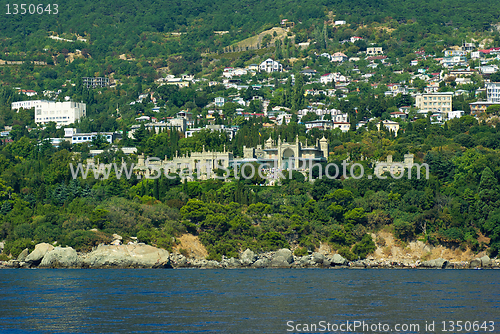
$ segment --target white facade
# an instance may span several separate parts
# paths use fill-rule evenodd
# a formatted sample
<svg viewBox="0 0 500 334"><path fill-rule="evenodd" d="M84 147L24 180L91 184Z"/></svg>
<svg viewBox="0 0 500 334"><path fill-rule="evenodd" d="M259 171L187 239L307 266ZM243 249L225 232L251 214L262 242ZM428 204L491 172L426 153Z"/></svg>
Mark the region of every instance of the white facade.
<svg viewBox="0 0 500 334"><path fill-rule="evenodd" d="M60 125L68 125L74 123L78 120L86 115L86 104L68 101L66 102L40 101L40 103L35 106L35 123L40 124L46 124L50 122L54 122Z"/></svg>
<svg viewBox="0 0 500 334"><path fill-rule="evenodd" d="M72 144L76 144L80 143L91 142L95 137L100 136L104 138L108 143L112 144L114 137L116 138L116 134L112 132L104 132L100 133L96 132L91 132L93 133L79 133L73 134L72 139Z"/></svg>
<svg viewBox="0 0 500 334"><path fill-rule="evenodd" d="M229 68L225 68L222 75L227 78L231 78L234 76L240 76L245 75L249 72L246 70L247 69L227 67Z"/></svg>
<svg viewBox="0 0 500 334"><path fill-rule="evenodd" d="M343 132L348 132L350 128L350 123L346 122L334 122L334 129L340 128L339 129Z"/></svg>
<svg viewBox="0 0 500 334"><path fill-rule="evenodd" d="M385 128L386 128L390 131L394 132L396 136L399 130L400 126L398 122L391 121L387 120L382 121L382 122ZM380 131L380 123L377 123L376 125L378 130Z"/></svg>
<svg viewBox="0 0 500 334"><path fill-rule="evenodd" d="M232 140L239 128L235 127L227 127L224 125L207 125L203 128L193 128L186 130L185 135L186 138L191 137L196 133L201 131L203 130L207 130L213 132L213 131L226 132L226 133L231 141Z"/></svg>
<svg viewBox="0 0 500 334"><path fill-rule="evenodd" d="M440 92L442 93L437 93L417 94L415 106L422 110L428 110L434 112L441 111L445 112L449 112L453 110L452 107L452 102L453 92Z"/></svg>
<svg viewBox="0 0 500 334"><path fill-rule="evenodd" d="M337 72L335 73L329 73L321 76L320 81L323 84L325 84L333 82L347 82L347 78L343 75Z"/></svg>
<svg viewBox="0 0 500 334"><path fill-rule="evenodd" d="M464 111L460 110L458 110L454 111L448 112L447 116L448 120L450 120L454 118L459 118L463 116L464 115Z"/></svg>
<svg viewBox="0 0 500 334"><path fill-rule="evenodd" d="M484 54L482 51L475 51L471 52L471 58L474 59L479 59L483 58Z"/></svg>
<svg viewBox="0 0 500 334"><path fill-rule="evenodd" d="M267 73L276 72L281 72L282 70L282 66L279 62L272 60L274 59L269 58L261 63L259 66L259 70L262 72L269 72Z"/></svg>
<svg viewBox="0 0 500 334"><path fill-rule="evenodd" d="M499 70L497 65L493 64L491 65L481 66L480 69L481 73L486 74L490 74L495 73Z"/></svg>
<svg viewBox="0 0 500 334"><path fill-rule="evenodd" d="M333 54L332 53L331 60L333 62L343 62L348 60L348 58L344 53L338 52Z"/></svg>
<svg viewBox="0 0 500 334"><path fill-rule="evenodd" d="M366 53L369 56L383 54L383 48L381 47L368 47Z"/></svg>
<svg viewBox="0 0 500 334"><path fill-rule="evenodd" d="M20 108L27 109L35 108L36 106L40 106L42 102L49 102L45 100L28 100L26 101L20 101L11 103L11 109L13 110L17 110L17 112Z"/></svg>
<svg viewBox="0 0 500 334"><path fill-rule="evenodd" d="M216 97L214 101L216 107L223 107L225 103L225 98L223 97Z"/></svg>
<svg viewBox="0 0 500 334"><path fill-rule="evenodd" d="M490 102L496 103L500 103L500 82L493 82L486 84L487 94L487 101Z"/></svg>

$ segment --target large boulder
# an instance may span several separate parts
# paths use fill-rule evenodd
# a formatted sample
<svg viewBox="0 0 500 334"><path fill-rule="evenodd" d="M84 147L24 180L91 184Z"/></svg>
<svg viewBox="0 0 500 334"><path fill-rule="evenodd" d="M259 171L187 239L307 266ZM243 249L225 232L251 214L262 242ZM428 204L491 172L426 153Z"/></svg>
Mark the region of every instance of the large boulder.
<svg viewBox="0 0 500 334"><path fill-rule="evenodd" d="M337 266L341 266L348 265L348 260L343 257L339 254L334 254L330 260L331 264L332 265Z"/></svg>
<svg viewBox="0 0 500 334"><path fill-rule="evenodd" d="M53 250L54 248L53 246L47 243L41 243L36 245L34 250L27 256L24 262L28 263L33 266L34 265L35 266L39 265L46 253Z"/></svg>
<svg viewBox="0 0 500 334"><path fill-rule="evenodd" d="M289 264L291 264L293 261L293 255L291 251L292 250L286 249L285 248L277 251L275 253L273 257L273 260L280 258L281 258Z"/></svg>
<svg viewBox="0 0 500 334"><path fill-rule="evenodd" d="M325 256L323 254L315 252L315 253L312 254L312 261L318 264L322 264L324 262L325 258Z"/></svg>
<svg viewBox="0 0 500 334"><path fill-rule="evenodd" d="M304 256L299 259L297 259L298 265L302 266L306 266L310 265L311 260L311 256L309 255L305 255L307 256Z"/></svg>
<svg viewBox="0 0 500 334"><path fill-rule="evenodd" d="M486 268L491 266L492 262L490 258L486 255L480 258L481 262L481 266Z"/></svg>
<svg viewBox="0 0 500 334"><path fill-rule="evenodd" d="M470 261L469 267L472 268L476 268L481 267L481 260L479 259L474 259Z"/></svg>
<svg viewBox="0 0 500 334"><path fill-rule="evenodd" d="M142 244L116 245L105 245L101 244L93 251L86 256L83 260L83 264L91 268L104 268L111 267L126 268L130 267L137 268L171 268L170 255L168 251L148 245Z"/></svg>
<svg viewBox="0 0 500 334"><path fill-rule="evenodd" d="M273 257L270 264L271 267L280 268L288 268L290 267L290 263L283 257L281 256L277 256L279 257Z"/></svg>
<svg viewBox="0 0 500 334"><path fill-rule="evenodd" d="M231 258L227 260L226 265L229 268L236 268L241 266L241 262L239 260L232 257Z"/></svg>
<svg viewBox="0 0 500 334"><path fill-rule="evenodd" d="M269 266L270 262L267 258L262 258L260 259L259 259L252 264L252 267L259 268L265 268Z"/></svg>
<svg viewBox="0 0 500 334"><path fill-rule="evenodd" d="M254 252L249 249L246 249L240 256L241 264L244 265L248 266L254 263L257 258L257 257Z"/></svg>
<svg viewBox="0 0 500 334"><path fill-rule="evenodd" d="M221 267L219 262L212 260L210 260L203 263L202 262L201 268L211 269L212 268L219 268Z"/></svg>
<svg viewBox="0 0 500 334"><path fill-rule="evenodd" d="M441 258L438 258L438 259L426 261L422 262L421 266L428 268L441 269L445 269L448 264L448 261Z"/></svg>
<svg viewBox="0 0 500 334"><path fill-rule="evenodd" d="M29 252L28 248L25 248L19 255L17 258L17 261L24 262L29 253Z"/></svg>
<svg viewBox="0 0 500 334"><path fill-rule="evenodd" d="M76 250L70 247L56 247L51 251L47 252L40 263L39 267L54 268L72 268L79 267L81 262L77 254Z"/></svg>

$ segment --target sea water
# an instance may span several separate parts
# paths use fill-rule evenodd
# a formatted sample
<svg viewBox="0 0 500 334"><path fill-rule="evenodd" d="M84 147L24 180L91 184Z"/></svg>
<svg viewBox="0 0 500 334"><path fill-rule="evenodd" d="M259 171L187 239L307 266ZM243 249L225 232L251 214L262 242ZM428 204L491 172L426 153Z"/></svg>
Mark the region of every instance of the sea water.
<svg viewBox="0 0 500 334"><path fill-rule="evenodd" d="M0 332L7 333L381 333L500 333L500 270L482 270L320 269L174 270L126 269L81 270L49 269L22 270L6 269L0 271Z"/></svg>

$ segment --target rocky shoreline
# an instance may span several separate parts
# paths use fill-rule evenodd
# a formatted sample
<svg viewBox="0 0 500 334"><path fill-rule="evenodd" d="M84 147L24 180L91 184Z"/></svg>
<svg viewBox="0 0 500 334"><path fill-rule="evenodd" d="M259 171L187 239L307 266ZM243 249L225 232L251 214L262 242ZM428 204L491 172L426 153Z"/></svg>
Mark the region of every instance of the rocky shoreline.
<svg viewBox="0 0 500 334"><path fill-rule="evenodd" d="M500 261L485 256L466 262L451 262L442 258L426 261L414 261L404 260L400 262L378 260L369 257L365 260L349 261L338 254L327 255L316 252L305 256L296 256L288 249L281 249L277 251L257 254L248 249L240 254L239 258L223 258L220 262L211 260L188 258L180 254L171 254L166 250L140 243L132 243L125 245L100 245L88 253L77 253L72 247L55 247L46 243L36 244L34 249L30 254L26 248L16 259L0 263L0 268L157 268L189 268L212 269L263 268L370 268L460 269L500 269Z"/></svg>

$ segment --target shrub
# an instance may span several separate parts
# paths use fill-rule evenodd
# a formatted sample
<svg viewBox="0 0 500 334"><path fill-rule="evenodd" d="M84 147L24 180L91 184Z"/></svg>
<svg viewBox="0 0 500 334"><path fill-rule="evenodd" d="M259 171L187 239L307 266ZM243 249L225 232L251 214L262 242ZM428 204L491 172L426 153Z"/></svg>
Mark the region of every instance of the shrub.
<svg viewBox="0 0 500 334"><path fill-rule="evenodd" d="M31 252L34 248L35 244L29 239L23 238L19 238L21 239L17 239L14 241L7 241L5 245L5 247L3 251L6 255L7 254L11 253L14 258L17 258L22 251L27 248L28 248L29 252Z"/></svg>
<svg viewBox="0 0 500 334"><path fill-rule="evenodd" d="M180 248L179 251L179 253L185 257L189 257L189 254L188 250L184 249L185 248Z"/></svg>
<svg viewBox="0 0 500 334"><path fill-rule="evenodd" d="M338 250L338 254L339 254L348 260L351 261L357 260L358 257L352 252L351 251L349 247L342 247Z"/></svg>
<svg viewBox="0 0 500 334"><path fill-rule="evenodd" d="M107 243L111 241L110 237L101 232L97 232L80 230L75 230L66 235L62 240L61 244L69 246L73 248L79 252L84 252L91 251L93 247L98 245L102 243Z"/></svg>
<svg viewBox="0 0 500 334"><path fill-rule="evenodd" d="M262 242L262 245L265 250L276 250L282 248L289 248L289 246L288 242L284 239L283 235L277 232L268 232L264 234L260 236L260 238Z"/></svg>
<svg viewBox="0 0 500 334"><path fill-rule="evenodd" d="M396 237L402 240L407 240L413 237L415 229L413 224L410 223L402 220L397 219L394 224L394 228Z"/></svg>
<svg viewBox="0 0 500 334"><path fill-rule="evenodd" d="M308 254L307 249L304 247L300 247L298 248L294 251L294 255L297 256L304 256Z"/></svg>
<svg viewBox="0 0 500 334"><path fill-rule="evenodd" d="M357 255L362 259L366 258L368 254L369 254L376 250L376 246L372 239L371 235L367 234L365 234L360 242L356 243L352 249L352 252Z"/></svg>

